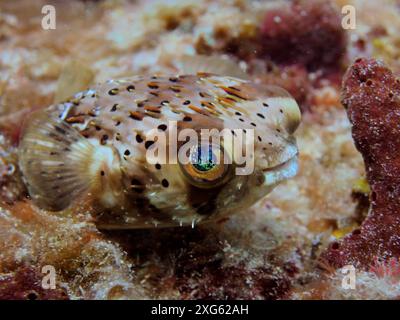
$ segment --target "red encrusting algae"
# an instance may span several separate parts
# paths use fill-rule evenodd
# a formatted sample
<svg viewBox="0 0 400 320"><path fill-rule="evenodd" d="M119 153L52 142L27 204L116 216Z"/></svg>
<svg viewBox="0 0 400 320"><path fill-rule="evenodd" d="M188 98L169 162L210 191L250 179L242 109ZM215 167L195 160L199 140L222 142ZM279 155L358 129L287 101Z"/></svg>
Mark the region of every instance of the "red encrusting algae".
<svg viewBox="0 0 400 320"><path fill-rule="evenodd" d="M311 70L322 68L327 68L339 66L346 51L346 35L341 25L341 17L339 12L332 3L324 1L314 0L310 1L294 1L289 4L276 9L267 11L262 24L260 34L264 54L276 62L286 64L291 64L295 63L304 65Z"/></svg>
<svg viewBox="0 0 400 320"><path fill-rule="evenodd" d="M400 257L400 127L400 81L382 62L371 59L357 59L347 72L344 78L342 92L342 102L346 109L352 125L352 132L356 147L362 155L366 166L367 179L371 188L371 205L369 214L359 229L355 230L341 241L332 243L329 248L322 256L334 267L341 267L347 264L352 264L365 270L369 269L377 257L384 261L396 257Z"/></svg>

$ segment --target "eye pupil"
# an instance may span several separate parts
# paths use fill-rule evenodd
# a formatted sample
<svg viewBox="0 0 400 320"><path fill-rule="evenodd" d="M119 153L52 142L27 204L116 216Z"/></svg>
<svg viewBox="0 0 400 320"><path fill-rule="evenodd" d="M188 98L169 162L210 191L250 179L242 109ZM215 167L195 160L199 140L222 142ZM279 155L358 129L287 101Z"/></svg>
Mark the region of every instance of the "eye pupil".
<svg viewBox="0 0 400 320"><path fill-rule="evenodd" d="M192 163L195 168L200 171L205 172L210 170L214 168L216 165L213 152L212 153L212 148L213 147L209 146L207 151L206 148L199 146L196 153L194 155Z"/></svg>

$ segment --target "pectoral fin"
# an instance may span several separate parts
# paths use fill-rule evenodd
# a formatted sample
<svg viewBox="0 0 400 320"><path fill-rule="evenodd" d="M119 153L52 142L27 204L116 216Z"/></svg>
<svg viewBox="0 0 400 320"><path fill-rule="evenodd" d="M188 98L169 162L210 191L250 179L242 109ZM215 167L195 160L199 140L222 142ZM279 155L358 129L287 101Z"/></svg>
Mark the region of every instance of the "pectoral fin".
<svg viewBox="0 0 400 320"><path fill-rule="evenodd" d="M94 151L94 146L88 141L73 127L58 117L46 111L38 111L32 115L30 119L26 124L20 144L19 159L19 164L21 169L30 194L33 199L39 206L49 210L57 211L64 209L70 205L73 200L89 190L91 179L88 172L89 162Z"/></svg>

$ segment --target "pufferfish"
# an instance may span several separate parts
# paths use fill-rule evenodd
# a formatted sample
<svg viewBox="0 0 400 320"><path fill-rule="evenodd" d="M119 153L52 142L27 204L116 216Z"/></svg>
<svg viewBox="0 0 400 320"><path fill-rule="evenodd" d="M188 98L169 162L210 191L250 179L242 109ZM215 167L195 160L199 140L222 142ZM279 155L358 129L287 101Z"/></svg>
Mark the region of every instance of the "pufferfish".
<svg viewBox="0 0 400 320"><path fill-rule="evenodd" d="M105 229L126 229L193 225L201 222L222 220L229 214L249 207L269 193L278 183L294 176L298 168L298 150L294 134L300 122L301 114L298 105L288 92L279 87L257 84L247 79L247 75L235 65L212 57L186 58L183 69L188 71L175 75L138 76L108 81L76 94L70 99L34 113L25 123L20 142L19 164L31 198L39 207L52 211L61 211L81 201L90 202L97 227ZM235 161L214 163L212 154L196 163L150 163L145 156L155 141L147 133L152 129L169 134L171 121L175 121L177 132L189 128L200 134L202 129L254 130L254 166L251 174L237 175L233 168L239 165ZM216 149L228 155L232 151L221 141ZM189 152L199 152L200 148L192 148Z"/></svg>

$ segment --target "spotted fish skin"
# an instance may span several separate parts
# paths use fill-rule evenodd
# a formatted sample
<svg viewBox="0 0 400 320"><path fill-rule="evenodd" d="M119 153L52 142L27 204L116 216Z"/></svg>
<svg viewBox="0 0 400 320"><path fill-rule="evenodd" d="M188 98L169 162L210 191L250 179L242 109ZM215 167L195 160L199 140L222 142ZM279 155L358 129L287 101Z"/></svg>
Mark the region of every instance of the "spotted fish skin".
<svg viewBox="0 0 400 320"><path fill-rule="evenodd" d="M293 135L300 121L300 113L297 103L285 90L277 87L259 85L246 80L203 73L196 75L137 77L109 81L77 94L69 101L51 106L26 124L20 148L20 165L32 197L39 205L51 210L64 209L76 199L90 199L97 212L95 216L99 226L105 228L138 228L158 226L186 225L221 218L232 212L248 207L271 191L273 187L281 181L293 176L297 170L297 147ZM186 127L198 131L202 129L253 129L255 134L254 171L249 175L235 175L231 169L223 184L199 187L190 183L178 164L150 164L146 159L146 151L154 142L147 135L150 130L155 128L169 134L171 121L176 121L178 132Z"/></svg>

